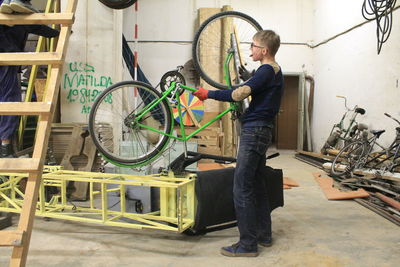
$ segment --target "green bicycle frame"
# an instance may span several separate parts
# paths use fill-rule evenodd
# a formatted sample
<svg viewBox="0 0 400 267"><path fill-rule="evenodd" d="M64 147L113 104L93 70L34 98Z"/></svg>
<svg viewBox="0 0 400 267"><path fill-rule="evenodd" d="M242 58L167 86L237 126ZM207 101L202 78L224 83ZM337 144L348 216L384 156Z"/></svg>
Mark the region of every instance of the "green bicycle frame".
<svg viewBox="0 0 400 267"><path fill-rule="evenodd" d="M237 103L230 102L230 106L225 110L209 121L188 135L187 136L185 131L182 116L182 109L178 107L178 112L179 118L180 123L181 137L174 136L172 133L166 133L156 129L143 124L138 123L139 126L144 128L158 133L164 135L168 136L170 138L185 142L187 141L195 135L206 128L213 123L218 120L225 115L230 112L238 109ZM199 89L188 86L172 82L170 87L163 93L162 97L156 100L151 103L143 110L141 114L136 117L135 120L140 120L143 116L149 112L175 90L177 86L184 89L188 91L194 92ZM230 87L231 85L229 71L229 63L233 56L233 52L229 53L225 62L224 69L224 76L225 80ZM180 107L181 104L179 91L177 90L175 92L174 98L177 102L177 106ZM174 125L174 122L172 122L172 129Z"/></svg>
<svg viewBox="0 0 400 267"><path fill-rule="evenodd" d="M236 102L230 102L229 107L220 113L215 117L188 135L186 135L185 126L183 123L182 114L182 110L180 107L181 104L179 90L176 90L178 87L188 91L194 92L199 89L195 88L174 82L172 82L170 87L162 94L161 98L155 99L144 108L140 113L136 115L134 123L135 124L145 129L156 132L160 134L179 141L186 142L195 135L206 128L213 123L228 113L233 111L238 110L239 106ZM139 123L140 119L147 114L156 106L166 99L168 95L172 94L174 91L174 99L176 102L178 107L178 114L180 121L180 133L181 137L175 136L173 135L174 127L174 119L172 118L171 131L168 133L163 132L150 126ZM224 78L227 84L231 87L229 68L230 61L232 60L234 52L229 52L225 61L224 66ZM160 155L161 155L169 143L167 142L164 147L157 156L144 162L137 164L130 165L118 164L116 165L122 166L133 167L131 166L139 167L147 164L152 161ZM172 117L172 115L172 110L170 106L170 113Z"/></svg>

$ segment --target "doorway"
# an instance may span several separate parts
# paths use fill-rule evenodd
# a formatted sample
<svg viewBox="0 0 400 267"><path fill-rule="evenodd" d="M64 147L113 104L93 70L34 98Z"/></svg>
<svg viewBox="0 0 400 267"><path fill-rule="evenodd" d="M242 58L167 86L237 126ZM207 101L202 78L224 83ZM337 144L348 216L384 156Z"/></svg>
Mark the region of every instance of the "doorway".
<svg viewBox="0 0 400 267"><path fill-rule="evenodd" d="M299 118L301 118L300 114L301 110L298 103L302 103L300 100L302 95L301 84L301 75L284 75L284 92L282 97L280 110L276 118L275 137L275 143L277 149L291 149L296 150L298 147L299 134L300 122Z"/></svg>

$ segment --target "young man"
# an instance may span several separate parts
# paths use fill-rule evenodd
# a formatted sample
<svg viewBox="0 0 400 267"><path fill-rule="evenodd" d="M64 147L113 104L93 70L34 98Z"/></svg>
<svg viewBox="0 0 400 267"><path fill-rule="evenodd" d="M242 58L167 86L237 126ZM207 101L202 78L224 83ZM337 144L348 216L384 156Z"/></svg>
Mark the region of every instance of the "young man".
<svg viewBox="0 0 400 267"><path fill-rule="evenodd" d="M242 86L233 90L223 90L213 91L202 88L192 94L203 100L209 98L221 101L240 101L251 95L253 100L241 118L242 130L235 173L233 194L237 221L240 237L239 242L221 249L222 255L234 257L253 257L258 256L257 244L264 246L271 246L272 242L271 231L271 220L269 207L266 195L265 178L258 175L265 166L266 162L266 153L271 141L273 122L275 117L279 110L283 89L283 75L280 67L275 61L275 57L280 45L280 36L270 30L264 30L255 34L251 46L253 61L260 61L261 65L250 79Z"/></svg>

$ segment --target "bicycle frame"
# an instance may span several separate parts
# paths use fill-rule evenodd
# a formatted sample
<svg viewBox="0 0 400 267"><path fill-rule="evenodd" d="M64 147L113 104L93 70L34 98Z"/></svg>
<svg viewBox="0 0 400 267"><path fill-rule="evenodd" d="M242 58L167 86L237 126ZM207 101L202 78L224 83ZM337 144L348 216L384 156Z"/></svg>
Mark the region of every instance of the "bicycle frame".
<svg viewBox="0 0 400 267"><path fill-rule="evenodd" d="M341 132L339 133L344 133L343 135L341 134L337 137L342 140L346 140L347 137L355 123L356 122L357 112L355 112L355 109L359 106L355 106L352 111L352 113L351 118L350 118L348 127L345 130L344 125L344 123L345 119L350 111L346 111L343 115L339 123L335 124L334 125L331 130L330 134L331 136L335 129L337 129Z"/></svg>
<svg viewBox="0 0 400 267"><path fill-rule="evenodd" d="M375 168L380 165L389 160L392 160L393 163L391 167L390 165L389 171L394 168L400 165L400 163L395 164L394 161L400 158L400 144L397 139L399 138L397 136L396 138L389 147L390 148L383 150L385 151L380 152L369 160L368 159L372 149L372 146L371 146L367 155L367 160L365 164L366 167L367 165L371 163L385 155L386 155L386 158L378 162L370 168ZM376 137L374 141L373 139L373 146L376 142ZM391 152L394 151L392 155Z"/></svg>
<svg viewBox="0 0 400 267"><path fill-rule="evenodd" d="M159 130L143 124L139 123L140 119L145 115L149 113L152 109L162 101L167 99L168 95L173 94L178 107L180 106L180 99L179 88L182 88L188 91L194 92L198 90L198 89L175 82L171 82L171 86L167 90L163 92L162 97L155 100L150 103L141 113L136 116L135 120L138 126L158 133L169 137L169 138L184 142L186 142L195 135L206 128L213 123L225 115L230 112L237 111L239 107L237 103L233 102L230 102L230 106L208 122L203 125L188 135L186 135L185 126L183 123L182 114L182 109L178 108L178 113L180 120L180 137L173 135L174 124L174 120L172 118L172 125L170 133L166 133ZM231 87L229 68L230 61L232 60L235 51L230 51L225 61L224 68L224 77L227 84ZM171 112L172 115L172 109Z"/></svg>

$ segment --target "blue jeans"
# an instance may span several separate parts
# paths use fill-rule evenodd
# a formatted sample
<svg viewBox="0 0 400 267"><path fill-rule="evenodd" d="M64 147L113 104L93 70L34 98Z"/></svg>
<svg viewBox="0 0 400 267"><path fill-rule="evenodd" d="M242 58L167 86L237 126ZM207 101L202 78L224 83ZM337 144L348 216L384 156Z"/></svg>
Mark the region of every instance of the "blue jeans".
<svg viewBox="0 0 400 267"><path fill-rule="evenodd" d="M235 209L238 227L240 234L240 245L249 250L257 250L257 240L265 241L271 238L271 219L265 184L265 178L260 175L262 169L266 163L266 153L271 141L272 134L271 127L263 126L259 127L243 127L241 136L234 179L234 186L233 190Z"/></svg>
<svg viewBox="0 0 400 267"><path fill-rule="evenodd" d="M21 102L21 91L20 84L18 80L18 74L19 66L0 66L0 102ZM2 115L0 118L0 139L11 139L17 127L19 119L19 116L12 116Z"/></svg>

